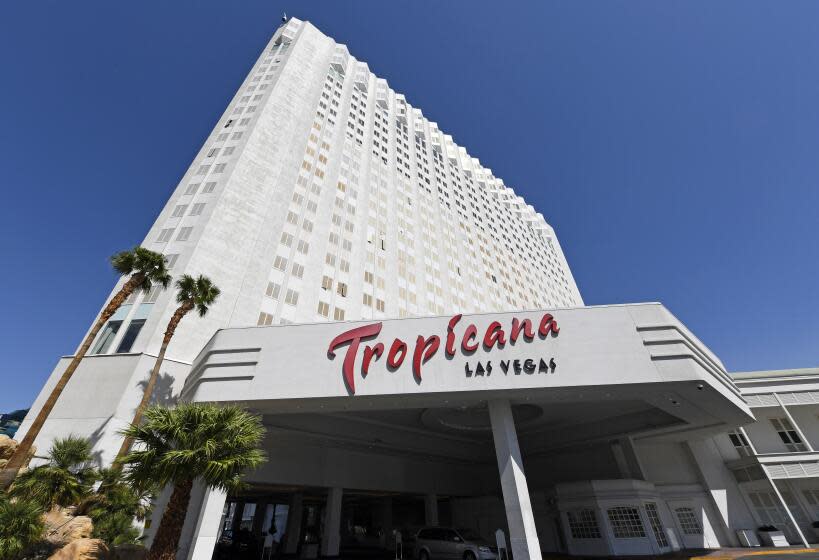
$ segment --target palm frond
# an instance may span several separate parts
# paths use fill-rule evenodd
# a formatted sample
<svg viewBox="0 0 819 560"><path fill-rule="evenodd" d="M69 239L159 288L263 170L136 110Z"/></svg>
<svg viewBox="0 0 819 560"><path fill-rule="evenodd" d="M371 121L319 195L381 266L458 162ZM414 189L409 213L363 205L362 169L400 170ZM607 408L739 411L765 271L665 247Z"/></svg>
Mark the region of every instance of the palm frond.
<svg viewBox="0 0 819 560"><path fill-rule="evenodd" d="M259 418L235 406L223 407L200 403L185 403L173 408L151 407L145 411L142 425L129 427L122 433L133 438L138 443L122 461L129 481L139 488L150 482L162 486L185 480L191 480L202 477L209 486L224 488L233 487L245 471L259 466L264 460L264 455L258 448L264 435L264 429Z"/></svg>

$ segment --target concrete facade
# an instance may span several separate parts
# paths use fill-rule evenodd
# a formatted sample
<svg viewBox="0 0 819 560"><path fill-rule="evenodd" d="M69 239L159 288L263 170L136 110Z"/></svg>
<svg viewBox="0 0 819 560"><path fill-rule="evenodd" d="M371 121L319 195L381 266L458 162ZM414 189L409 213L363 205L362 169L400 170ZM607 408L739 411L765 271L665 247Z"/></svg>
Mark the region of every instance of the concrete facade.
<svg viewBox="0 0 819 560"><path fill-rule="evenodd" d="M363 548L391 549L403 543L408 556L415 531L423 525L471 528L492 545L479 560L490 560L497 533L515 560L538 559L544 550L585 556L647 554L739 544L736 532L776 524L793 544L817 538L811 523L819 519L819 409L819 370L728 374L718 358L661 304L585 307L553 230L533 208L342 46L306 22L292 19L275 32L145 237L143 246L165 253L173 274L208 274L223 291L208 317L183 320L166 357L154 401L170 405L179 400L240 404L261 415L268 432L263 446L271 460L248 476L248 491L230 496L196 485L177 557L202 560L245 535L274 552L301 557L351 555ZM131 419L175 304L171 290L134 295L106 326L65 391L36 442L40 449L68 433L91 437L99 464L109 464L120 445L118 430ZM33 418L69 360L61 359L27 417ZM158 520L167 495L154 504Z"/></svg>

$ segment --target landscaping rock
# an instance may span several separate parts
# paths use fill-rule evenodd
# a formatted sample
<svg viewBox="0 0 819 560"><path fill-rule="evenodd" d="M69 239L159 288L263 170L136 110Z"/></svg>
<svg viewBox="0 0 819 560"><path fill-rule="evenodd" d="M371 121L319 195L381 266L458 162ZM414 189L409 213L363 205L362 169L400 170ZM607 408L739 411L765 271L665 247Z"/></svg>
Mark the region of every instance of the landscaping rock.
<svg viewBox="0 0 819 560"><path fill-rule="evenodd" d="M71 542L61 548L50 557L49 560L101 560L109 558L109 550L102 540L96 539L82 538Z"/></svg>
<svg viewBox="0 0 819 560"><path fill-rule="evenodd" d="M70 511L59 506L44 514L45 532L46 539L51 543L58 545L66 544L79 539L89 539L93 531L93 523L90 517L84 516L73 517Z"/></svg>
<svg viewBox="0 0 819 560"><path fill-rule="evenodd" d="M17 441L12 439L8 436L4 434L0 434L0 461L7 461L12 455L17 447L18 443Z"/></svg>

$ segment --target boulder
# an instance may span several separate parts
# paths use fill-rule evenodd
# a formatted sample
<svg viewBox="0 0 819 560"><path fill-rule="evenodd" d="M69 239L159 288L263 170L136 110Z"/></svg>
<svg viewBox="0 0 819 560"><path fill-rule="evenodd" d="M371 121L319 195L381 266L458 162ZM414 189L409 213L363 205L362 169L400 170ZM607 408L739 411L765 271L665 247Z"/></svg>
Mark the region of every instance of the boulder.
<svg viewBox="0 0 819 560"><path fill-rule="evenodd" d="M54 545L63 545L79 539L89 539L93 531L93 523L90 517L84 516L73 516L69 510L57 506L44 514L45 534L47 540Z"/></svg>
<svg viewBox="0 0 819 560"><path fill-rule="evenodd" d="M102 540L98 539L82 538L71 542L58 550L54 554L49 557L49 560L100 560L109 558L109 549Z"/></svg>
<svg viewBox="0 0 819 560"><path fill-rule="evenodd" d="M7 461L12 455L17 447L18 443L17 441L12 439L8 436L4 434L0 434L0 461L4 460Z"/></svg>

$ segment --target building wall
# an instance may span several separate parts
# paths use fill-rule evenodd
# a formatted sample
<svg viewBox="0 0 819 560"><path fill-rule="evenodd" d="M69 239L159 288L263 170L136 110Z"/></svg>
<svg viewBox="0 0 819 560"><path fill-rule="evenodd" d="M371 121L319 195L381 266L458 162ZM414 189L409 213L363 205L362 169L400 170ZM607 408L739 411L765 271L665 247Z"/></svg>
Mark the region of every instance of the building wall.
<svg viewBox="0 0 819 560"><path fill-rule="evenodd" d="M425 315L448 313L582 305L582 300L552 227L533 208L448 136L340 45L308 23L292 19L275 32L179 182L141 244L168 256L172 274L207 274L223 292L205 319L192 316L182 322L167 353L168 359L188 365L219 327ZM173 290L158 290L133 296L121 313L122 327L107 353L113 355L123 335L135 319L147 319L130 353L157 354L167 323L176 308ZM140 392L131 385L110 393L109 407L122 400L133 401ZM135 360L123 359L110 363L125 376ZM82 425L92 425L77 417L76 432L87 435ZM172 375L186 376L185 368L174 368ZM60 372L55 369L48 383L52 386ZM35 417L40 405L35 404L28 418Z"/></svg>

